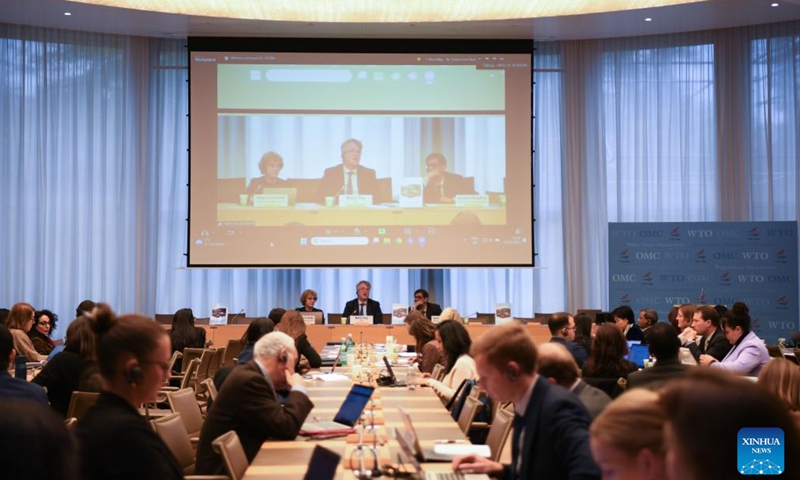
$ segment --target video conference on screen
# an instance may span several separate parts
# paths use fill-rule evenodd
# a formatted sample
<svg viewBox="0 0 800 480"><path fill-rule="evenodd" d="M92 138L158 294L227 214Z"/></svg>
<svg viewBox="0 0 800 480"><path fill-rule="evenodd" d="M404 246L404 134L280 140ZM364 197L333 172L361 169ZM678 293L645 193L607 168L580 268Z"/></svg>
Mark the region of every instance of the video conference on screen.
<svg viewBox="0 0 800 480"><path fill-rule="evenodd" d="M531 47L528 41L289 40L192 38L189 42L190 111L189 266L247 266L256 267L533 265L531 134Z"/></svg>

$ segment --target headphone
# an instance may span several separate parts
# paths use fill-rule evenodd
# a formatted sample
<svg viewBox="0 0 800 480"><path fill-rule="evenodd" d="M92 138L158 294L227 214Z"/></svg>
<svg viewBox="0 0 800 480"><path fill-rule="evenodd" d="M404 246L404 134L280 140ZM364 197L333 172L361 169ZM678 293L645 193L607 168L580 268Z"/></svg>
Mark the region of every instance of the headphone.
<svg viewBox="0 0 800 480"><path fill-rule="evenodd" d="M136 384L140 383L143 379L143 372L140 366L138 364L133 366L125 372L125 376L127 380L131 383Z"/></svg>
<svg viewBox="0 0 800 480"><path fill-rule="evenodd" d="M280 362L285 363L289 362L288 361L288 354L285 350L284 352L282 352L279 358Z"/></svg>
<svg viewBox="0 0 800 480"><path fill-rule="evenodd" d="M518 374L518 369L510 366L506 368L506 375L508 379L508 380L513 381L517 378Z"/></svg>

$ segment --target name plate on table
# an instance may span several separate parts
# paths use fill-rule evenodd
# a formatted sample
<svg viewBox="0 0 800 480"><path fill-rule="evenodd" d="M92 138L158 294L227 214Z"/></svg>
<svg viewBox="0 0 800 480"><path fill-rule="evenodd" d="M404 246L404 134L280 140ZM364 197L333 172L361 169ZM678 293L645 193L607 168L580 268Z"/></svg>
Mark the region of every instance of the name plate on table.
<svg viewBox="0 0 800 480"><path fill-rule="evenodd" d="M344 207L368 207L373 205L373 199L372 195L339 195L339 206Z"/></svg>
<svg viewBox="0 0 800 480"><path fill-rule="evenodd" d="M314 325L316 320L314 315L312 314L302 314L302 316L304 323L308 325Z"/></svg>
<svg viewBox="0 0 800 480"><path fill-rule="evenodd" d="M440 316L436 315L435 315L431 317L431 322L435 324L438 324L440 321Z"/></svg>
<svg viewBox="0 0 800 480"><path fill-rule="evenodd" d="M454 198L454 205L457 207L484 207L484 208L489 206L489 199L488 195L456 195Z"/></svg>
<svg viewBox="0 0 800 480"><path fill-rule="evenodd" d="M289 207L289 196L286 194L257 194L253 196L253 207Z"/></svg>
<svg viewBox="0 0 800 480"><path fill-rule="evenodd" d="M373 315L354 315L350 317L350 325L373 325Z"/></svg>

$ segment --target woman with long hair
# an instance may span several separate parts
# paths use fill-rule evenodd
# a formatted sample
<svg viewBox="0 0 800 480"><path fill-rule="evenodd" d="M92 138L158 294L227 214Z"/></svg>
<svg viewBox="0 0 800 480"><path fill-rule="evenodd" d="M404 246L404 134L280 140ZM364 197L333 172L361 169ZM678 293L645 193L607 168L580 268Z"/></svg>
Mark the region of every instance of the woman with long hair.
<svg viewBox="0 0 800 480"><path fill-rule="evenodd" d="M244 346L238 357L237 364L243 364L253 359L253 354L255 343L262 337L275 329L275 325L273 321L266 317L258 317L249 324L247 329L241 338L241 342Z"/></svg>
<svg viewBox="0 0 800 480"><path fill-rule="evenodd" d="M605 323L598 327L596 333L590 354L582 369L582 377L590 384L604 391L613 398L622 392L617 385L619 378L627 378L628 374L638 370L637 366L623 357L628 354L627 342L621 330L612 323Z"/></svg>
<svg viewBox="0 0 800 480"><path fill-rule="evenodd" d="M469 354L471 340L465 327L460 323L454 320L448 320L439 323L436 328L435 337L439 351L445 361L445 375L442 381L431 379L429 374L422 374L426 378L425 383L430 386L445 403L449 401L463 381L467 379L478 379L475 362Z"/></svg>
<svg viewBox="0 0 800 480"><path fill-rule="evenodd" d="M94 332L97 336L96 352L101 375L104 380L104 388L95 404L82 418L77 427L84 478L88 480L156 478L166 480L183 478L183 471L168 447L137 409L143 404L156 401L159 390L169 375L171 348L169 337L156 322L144 316L132 314L117 317L107 305L99 304L93 323Z"/></svg>
<svg viewBox="0 0 800 480"><path fill-rule="evenodd" d="M172 327L168 332L171 342L173 352L177 351L183 354L184 348L204 348L206 341L206 332L203 328L194 326L195 320L193 312L190 308L183 308L175 312L172 321ZM182 366L181 358L175 364L176 370L180 370Z"/></svg>
<svg viewBox="0 0 800 480"><path fill-rule="evenodd" d="M14 339L14 348L18 355L24 355L27 361L34 362L40 362L47 359L47 355L40 354L34 347L28 333L33 326L35 318L35 310L29 303L20 302L13 305L5 322L5 326L9 329Z"/></svg>
<svg viewBox="0 0 800 480"><path fill-rule="evenodd" d="M309 342L306 333L306 325L299 311L287 311L282 315L281 320L275 327L275 331L279 331L285 333L294 339L298 354L298 366L301 364L301 357L305 357L308 362L310 368L319 368L321 365L321 358L319 354ZM298 371L302 371L298 367Z"/></svg>
<svg viewBox="0 0 800 480"><path fill-rule="evenodd" d="M768 362L766 366L762 369L758 377L758 384L771 393L778 397L785 406L792 416L798 429L800 430L800 366L784 358L775 358Z"/></svg>
<svg viewBox="0 0 800 480"><path fill-rule="evenodd" d="M575 323L575 337L573 341L584 347L587 352L591 352L592 338L592 327L594 323L591 316L585 313L579 313L574 317Z"/></svg>
<svg viewBox="0 0 800 480"><path fill-rule="evenodd" d="M412 310L406 319L409 334L413 336L416 342L415 349L420 372L425 373L431 373L436 364L442 363L442 356L438 348L435 338L436 326L422 314L416 310Z"/></svg>

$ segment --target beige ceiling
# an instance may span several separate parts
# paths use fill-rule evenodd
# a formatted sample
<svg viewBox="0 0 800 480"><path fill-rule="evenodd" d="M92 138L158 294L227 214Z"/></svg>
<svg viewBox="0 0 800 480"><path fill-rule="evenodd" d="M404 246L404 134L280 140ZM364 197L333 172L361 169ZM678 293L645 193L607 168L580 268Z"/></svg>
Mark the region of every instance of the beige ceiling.
<svg viewBox="0 0 800 480"><path fill-rule="evenodd" d="M265 4L332 5L380 3L394 6L415 3L438 5L459 5L471 3L486 11L484 17L499 18L507 14L490 13L486 6L511 6L513 0L438 0L252 0L118 0L125 3L165 8L168 3L182 13L164 13L86 4L81 1L47 0L0 0L0 22L101 32L159 37L214 36L329 37L336 38L489 38L555 40L617 37L702 30L800 19L800 0L777 0L778 8L769 7L776 0L680 0L657 2L650 0L614 0L605 2L578 0L528 0L517 6L512 16L537 17L498 20L423 22L435 13L431 8L420 17L402 16L389 16L385 8L374 11L381 23L360 21L358 15L337 9L325 10L332 21L326 22L312 19L324 17L320 13L303 17L313 20L297 21L262 20L231 18L237 16L255 16L253 12L261 12L260 18L302 18L287 13L266 15ZM191 6L212 5L236 5L250 8L224 13L214 10L214 16L188 14ZM672 5L617 11L602 11L665 2ZM574 14L578 11L601 12ZM469 18L477 18L474 9Z"/></svg>

